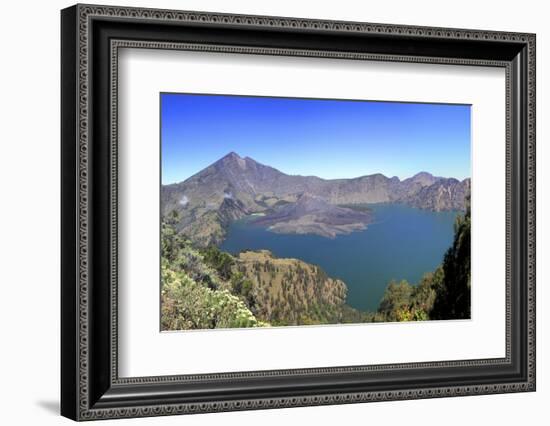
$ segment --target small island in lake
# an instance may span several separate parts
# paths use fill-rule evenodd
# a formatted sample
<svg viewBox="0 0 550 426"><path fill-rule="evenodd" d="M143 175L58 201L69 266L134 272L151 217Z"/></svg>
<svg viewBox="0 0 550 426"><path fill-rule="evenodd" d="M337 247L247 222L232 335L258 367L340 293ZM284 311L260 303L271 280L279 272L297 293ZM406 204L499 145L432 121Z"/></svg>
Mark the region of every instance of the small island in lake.
<svg viewBox="0 0 550 426"><path fill-rule="evenodd" d="M271 231L285 234L313 234L333 238L337 235L350 233L354 231L363 230L372 219L372 215L367 212L358 211L348 208L336 206L329 203L321 197L305 193L299 196L295 202L282 205L252 222L254 224L267 227Z"/></svg>

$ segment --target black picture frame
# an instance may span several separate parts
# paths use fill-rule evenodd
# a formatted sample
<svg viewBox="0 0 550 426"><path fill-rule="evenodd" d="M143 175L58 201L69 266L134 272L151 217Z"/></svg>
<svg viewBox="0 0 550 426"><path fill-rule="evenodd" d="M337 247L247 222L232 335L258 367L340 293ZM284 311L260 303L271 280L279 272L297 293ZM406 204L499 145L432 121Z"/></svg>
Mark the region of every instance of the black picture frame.
<svg viewBox="0 0 550 426"><path fill-rule="evenodd" d="M83 420L286 407L529 391L535 391L535 35L533 34L255 16L88 5L76 5L61 11L61 96L62 103L61 126L62 256L61 275L61 414L75 420ZM201 50L216 49L246 54L287 55L414 62L496 66L506 68L507 138L506 191L507 195L506 230L507 337L505 358L368 366L348 366L311 369L182 376L119 378L117 371L117 298L116 275L117 244L116 93L116 51L122 46L174 49L193 46Z"/></svg>

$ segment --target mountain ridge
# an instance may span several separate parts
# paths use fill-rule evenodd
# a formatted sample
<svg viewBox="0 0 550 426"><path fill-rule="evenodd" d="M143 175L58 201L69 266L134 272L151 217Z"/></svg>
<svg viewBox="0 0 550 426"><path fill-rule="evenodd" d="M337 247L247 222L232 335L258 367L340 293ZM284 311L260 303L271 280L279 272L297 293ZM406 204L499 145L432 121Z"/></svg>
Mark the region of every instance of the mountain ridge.
<svg viewBox="0 0 550 426"><path fill-rule="evenodd" d="M403 182L416 179L422 176L428 176L436 179L440 179L444 177L436 176L425 170L420 171L409 177L401 179L397 176L388 177L382 173L378 172L376 173L347 178L343 177L339 178L324 178L313 175L294 174L284 173L272 166L260 162L248 156L241 157L238 153L232 151L227 154L182 181L162 184L163 187L175 186L183 183L202 173L207 169L219 163L221 163L225 160L232 159L250 161L260 166L275 170L276 171L290 177L305 178L313 178L328 182L340 181L347 180L345 181L360 179L369 177L380 176L390 180L396 180L400 182ZM469 178L460 179L456 178L453 178L460 182L471 179Z"/></svg>
<svg viewBox="0 0 550 426"><path fill-rule="evenodd" d="M333 206L348 206L386 202L391 203L402 203L418 208L437 211L465 209L465 199L470 190L470 179L459 180L434 176L424 170L402 181L396 176L389 178L380 173L353 178L325 179L314 176L288 175L270 166L260 163L249 157L242 157L232 151L184 181L161 186L161 209L164 216L175 210L182 216L176 228L195 239L200 245L217 244L223 241L228 224L232 221L254 213L265 213L272 216L286 205L295 203L305 194L321 198ZM308 219L307 227L302 220L299 226L282 227L281 232L302 232L308 229L323 236L334 236L337 229L333 227L335 215L320 215L328 221L315 223L315 217ZM368 220L348 221L348 225L354 222L353 230L363 229ZM345 216L353 217L351 212L340 212ZM300 216L293 219L300 222Z"/></svg>

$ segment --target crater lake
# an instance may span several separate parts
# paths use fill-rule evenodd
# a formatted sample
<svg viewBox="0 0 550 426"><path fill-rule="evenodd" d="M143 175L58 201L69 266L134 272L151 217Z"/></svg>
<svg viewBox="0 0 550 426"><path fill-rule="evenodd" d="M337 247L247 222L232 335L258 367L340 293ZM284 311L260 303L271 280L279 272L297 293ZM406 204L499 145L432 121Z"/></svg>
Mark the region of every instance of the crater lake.
<svg viewBox="0 0 550 426"><path fill-rule="evenodd" d="M400 204L373 204L367 206L374 215L374 221L364 230L329 238L316 235L280 234L251 223L250 219L246 218L233 222L230 226L220 249L233 254L249 249L254 250L265 249L282 258L297 258L306 262L319 265L330 277L342 279L348 287L347 304L362 311L376 311L383 296L386 287L391 280L406 280L415 286L424 274L432 271L441 264L446 251L452 244L454 232L453 225L458 212L454 211L437 212L414 208Z"/></svg>

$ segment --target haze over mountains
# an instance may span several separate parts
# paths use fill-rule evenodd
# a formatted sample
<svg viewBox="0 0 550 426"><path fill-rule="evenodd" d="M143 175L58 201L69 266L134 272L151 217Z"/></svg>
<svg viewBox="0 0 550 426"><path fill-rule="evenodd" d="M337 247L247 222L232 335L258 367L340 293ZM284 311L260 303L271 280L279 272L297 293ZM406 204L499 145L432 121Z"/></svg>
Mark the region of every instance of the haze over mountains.
<svg viewBox="0 0 550 426"><path fill-rule="evenodd" d="M276 232L289 233L311 233L329 237L366 228L373 215L364 208L364 204L379 203L402 203L418 208L437 211L450 210L465 210L465 200L470 190L470 179L459 180L452 178L435 177L428 173L421 172L410 178L402 180L396 177L389 178L381 174L376 174L349 179L336 179L328 180L313 176L288 175L272 167L259 163L248 157L243 158L232 152L181 183L161 186L161 209L164 217L175 210L179 215L178 230L186 234L200 245L218 244L223 240L228 226L232 221L253 214L262 214L254 221Z"/></svg>

